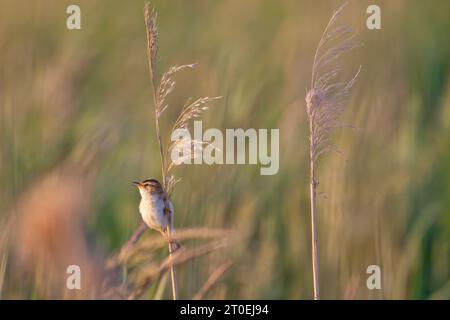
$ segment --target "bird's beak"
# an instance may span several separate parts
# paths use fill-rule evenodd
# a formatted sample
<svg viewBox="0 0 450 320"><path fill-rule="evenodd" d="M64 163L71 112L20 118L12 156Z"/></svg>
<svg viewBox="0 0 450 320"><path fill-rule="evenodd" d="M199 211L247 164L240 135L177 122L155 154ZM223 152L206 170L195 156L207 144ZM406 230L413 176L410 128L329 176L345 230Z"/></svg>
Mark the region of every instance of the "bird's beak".
<svg viewBox="0 0 450 320"><path fill-rule="evenodd" d="M132 182L132 184L139 188L140 187L143 185L139 182Z"/></svg>

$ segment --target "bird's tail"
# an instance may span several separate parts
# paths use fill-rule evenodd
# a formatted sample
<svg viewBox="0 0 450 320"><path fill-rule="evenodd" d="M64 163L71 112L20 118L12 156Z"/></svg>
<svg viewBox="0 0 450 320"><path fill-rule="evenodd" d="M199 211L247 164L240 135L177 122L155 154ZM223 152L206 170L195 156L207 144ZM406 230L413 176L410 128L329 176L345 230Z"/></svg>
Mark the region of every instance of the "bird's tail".
<svg viewBox="0 0 450 320"><path fill-rule="evenodd" d="M174 221L173 212L173 207L169 201L169 203L168 210L168 221L166 233L168 239L171 246L171 251L173 252L177 250L181 247L181 245L180 241L176 238L176 234L173 221Z"/></svg>

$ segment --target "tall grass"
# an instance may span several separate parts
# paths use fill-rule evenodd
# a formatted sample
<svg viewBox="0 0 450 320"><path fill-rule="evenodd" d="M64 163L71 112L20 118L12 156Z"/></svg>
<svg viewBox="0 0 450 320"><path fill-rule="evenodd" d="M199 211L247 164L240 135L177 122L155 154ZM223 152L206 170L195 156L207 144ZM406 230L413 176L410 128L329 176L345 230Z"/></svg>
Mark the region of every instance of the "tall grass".
<svg viewBox="0 0 450 320"><path fill-rule="evenodd" d="M320 300L319 279L318 245L317 234L317 190L319 183L316 172L316 164L320 156L330 151L340 152L338 148L332 143L330 134L335 129L344 127L339 120L359 72L350 80L345 82L340 82L336 80L341 69L335 65L336 60L342 55L356 47L353 41L354 34L352 29L344 25L342 27L336 24L345 4L333 13L321 37L314 56L311 80L311 87L306 96L306 108L309 121L309 134L310 148L309 152L310 170L310 204L311 226L311 245L313 278L314 300Z"/></svg>
<svg viewBox="0 0 450 320"><path fill-rule="evenodd" d="M198 145L203 145L203 141L187 140L176 140L171 142L165 153L160 124L160 118L168 106L166 101L167 97L173 90L176 82L173 78L176 73L188 68L193 68L195 64L190 64L178 66L172 66L168 71L164 73L158 85L156 72L157 68L156 64L158 47L158 32L156 20L156 13L151 7L149 3L145 3L144 14L147 38L147 53L151 84L155 114L155 129L158 142L161 164L161 170L164 192L170 196L176 183L180 180L173 175L169 176L173 167L179 164L168 160L173 149L180 150L185 150L187 146L191 152L183 156L192 159L199 155L195 153ZM171 134L177 130L182 129L187 129L189 121L200 116L203 111L207 109L207 103L220 97L211 98L206 97L193 101L195 102L188 101L184 106L174 124ZM178 300L179 295L175 266L171 264L170 268L173 299ZM172 232L173 228L168 227L167 232L170 262L176 247L171 239L173 238ZM169 205L170 204L166 203L166 214L168 221L168 226L173 226L173 212L170 212Z"/></svg>

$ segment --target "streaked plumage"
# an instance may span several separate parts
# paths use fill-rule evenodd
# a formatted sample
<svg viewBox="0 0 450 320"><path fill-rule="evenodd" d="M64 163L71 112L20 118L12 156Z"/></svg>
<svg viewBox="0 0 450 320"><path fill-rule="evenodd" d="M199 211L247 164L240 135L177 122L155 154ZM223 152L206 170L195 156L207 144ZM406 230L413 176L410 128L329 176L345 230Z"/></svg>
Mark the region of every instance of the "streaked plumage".
<svg viewBox="0 0 450 320"><path fill-rule="evenodd" d="M141 182L133 182L138 188L141 195L141 199L139 207L139 211L143 220L149 228L156 230L162 233L166 232L168 224L167 217L165 212L166 204L170 214L171 226L170 226L172 232L173 230L173 215L174 209L172 204L168 198L161 185L156 179L148 179Z"/></svg>

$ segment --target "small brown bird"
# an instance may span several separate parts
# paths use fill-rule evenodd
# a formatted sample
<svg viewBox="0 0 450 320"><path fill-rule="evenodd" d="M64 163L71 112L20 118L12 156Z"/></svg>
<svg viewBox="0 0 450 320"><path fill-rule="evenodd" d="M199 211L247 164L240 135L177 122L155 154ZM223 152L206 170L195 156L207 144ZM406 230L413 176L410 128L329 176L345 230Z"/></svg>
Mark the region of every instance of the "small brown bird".
<svg viewBox="0 0 450 320"><path fill-rule="evenodd" d="M133 184L137 186L141 195L141 199L139 207L139 210L143 220L149 228L159 231L164 235L167 235L168 227L169 227L172 234L174 232L173 223L173 215L174 211L173 206L159 181L155 179L147 179L141 182L133 182Z"/></svg>

